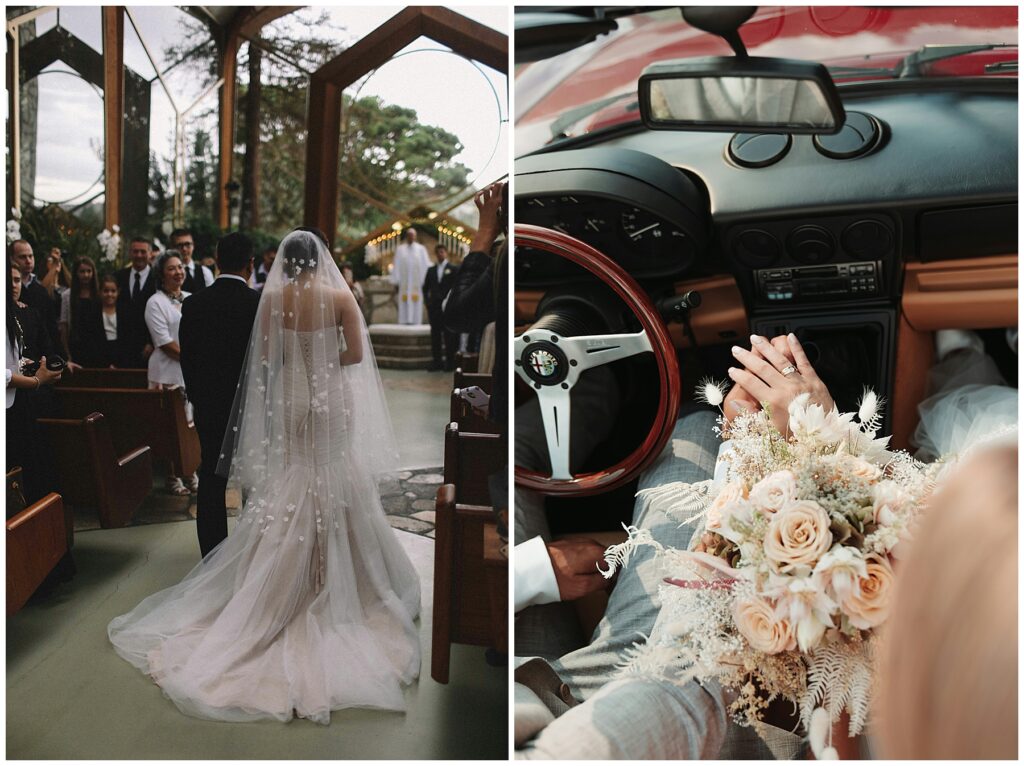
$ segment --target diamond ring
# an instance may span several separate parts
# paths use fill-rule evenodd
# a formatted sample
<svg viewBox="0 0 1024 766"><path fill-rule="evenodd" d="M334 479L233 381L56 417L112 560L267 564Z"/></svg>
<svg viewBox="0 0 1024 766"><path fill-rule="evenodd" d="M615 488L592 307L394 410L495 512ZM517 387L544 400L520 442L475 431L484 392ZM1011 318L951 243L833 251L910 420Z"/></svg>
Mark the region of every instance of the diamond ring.
<svg viewBox="0 0 1024 766"><path fill-rule="evenodd" d="M797 368L792 365L788 365L782 369L781 372L784 376L788 376L793 374L793 373L797 372Z"/></svg>

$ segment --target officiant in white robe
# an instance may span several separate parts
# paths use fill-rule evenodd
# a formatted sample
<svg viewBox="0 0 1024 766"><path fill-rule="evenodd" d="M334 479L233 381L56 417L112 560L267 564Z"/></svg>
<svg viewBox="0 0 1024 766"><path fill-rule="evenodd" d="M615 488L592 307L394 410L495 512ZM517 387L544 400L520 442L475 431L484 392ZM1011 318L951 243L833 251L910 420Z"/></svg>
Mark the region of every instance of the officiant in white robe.
<svg viewBox="0 0 1024 766"><path fill-rule="evenodd" d="M393 266L390 276L391 283L398 286L398 323L409 325L423 324L423 302L422 287L426 273L432 265L426 248L417 241L417 231L410 226L403 234L403 242L396 248Z"/></svg>

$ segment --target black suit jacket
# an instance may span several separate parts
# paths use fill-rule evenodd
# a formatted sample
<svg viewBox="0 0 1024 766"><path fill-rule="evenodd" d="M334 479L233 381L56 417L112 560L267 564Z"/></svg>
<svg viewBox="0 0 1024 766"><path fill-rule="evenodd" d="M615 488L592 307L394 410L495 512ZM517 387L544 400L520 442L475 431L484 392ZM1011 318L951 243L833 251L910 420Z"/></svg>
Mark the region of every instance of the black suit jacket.
<svg viewBox="0 0 1024 766"><path fill-rule="evenodd" d="M117 271L115 275L119 288L118 308L125 321L124 339L126 359L132 367L146 367L147 363L142 353L145 345L152 343L148 328L145 322L145 310L148 300L156 292L155 273L151 268L146 280L142 284L139 295L136 299L132 301L131 288L133 278L133 268L127 267Z"/></svg>
<svg viewBox="0 0 1024 766"><path fill-rule="evenodd" d="M428 314L440 316L441 306L455 282L459 269L458 267L446 261L441 279L437 278L437 264L432 264L426 274L422 288L424 297L424 302L428 310Z"/></svg>
<svg viewBox="0 0 1024 766"><path fill-rule="evenodd" d="M193 295L211 285L205 282L206 277L202 265L193 258L193 267L195 272L195 276L190 275L187 266L185 268L185 279L182 288L183 291Z"/></svg>
<svg viewBox="0 0 1024 766"><path fill-rule="evenodd" d="M41 284L37 278L29 285L23 285L19 301L36 310L41 327L41 331L46 336L40 339L43 346L48 349L47 354L49 356L56 352L59 346L59 335L54 303L45 287Z"/></svg>
<svg viewBox="0 0 1024 766"><path fill-rule="evenodd" d="M259 295L242 282L228 278L218 278L209 288L187 298L182 305L182 316L179 328L180 360L188 399L192 402L201 439L215 438L219 441L227 424L240 378L259 301ZM219 430L220 438L210 432Z"/></svg>

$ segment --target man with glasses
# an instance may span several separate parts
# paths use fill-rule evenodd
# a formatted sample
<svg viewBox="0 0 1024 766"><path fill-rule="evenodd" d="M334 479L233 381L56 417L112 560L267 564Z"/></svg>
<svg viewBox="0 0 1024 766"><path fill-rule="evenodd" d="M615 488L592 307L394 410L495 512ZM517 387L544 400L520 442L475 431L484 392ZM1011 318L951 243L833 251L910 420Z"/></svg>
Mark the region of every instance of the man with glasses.
<svg viewBox="0 0 1024 766"><path fill-rule="evenodd" d="M194 294L212 284L214 280L214 276L210 269L193 258L195 246L193 234L188 230L183 228L173 230L170 236L171 248L179 251L182 255L186 274L182 289L186 292Z"/></svg>

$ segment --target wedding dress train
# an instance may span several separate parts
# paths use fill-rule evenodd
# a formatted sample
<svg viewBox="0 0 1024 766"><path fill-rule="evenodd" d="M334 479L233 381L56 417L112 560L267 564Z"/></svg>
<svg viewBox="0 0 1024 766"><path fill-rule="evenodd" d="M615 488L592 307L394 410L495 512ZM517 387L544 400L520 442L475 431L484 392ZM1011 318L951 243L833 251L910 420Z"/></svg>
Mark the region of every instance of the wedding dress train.
<svg viewBox="0 0 1024 766"><path fill-rule="evenodd" d="M232 533L178 584L151 596L109 624L109 638L120 655L153 678L181 711L198 717L228 721L301 717L327 724L332 710L348 707L404 710L402 686L417 678L420 662L417 618L420 599L418 576L385 517L371 463L377 451L369 440L386 438L387 418L371 405L377 392L365 389L376 368L337 363L347 344L338 328L299 310L289 311L288 297L274 299L274 266L257 320L247 366L246 397L229 431L236 435L233 474L247 491L245 506ZM316 268L305 275L278 275L305 305L326 304L327 289L316 281ZM337 268L323 250L319 269Z"/></svg>

